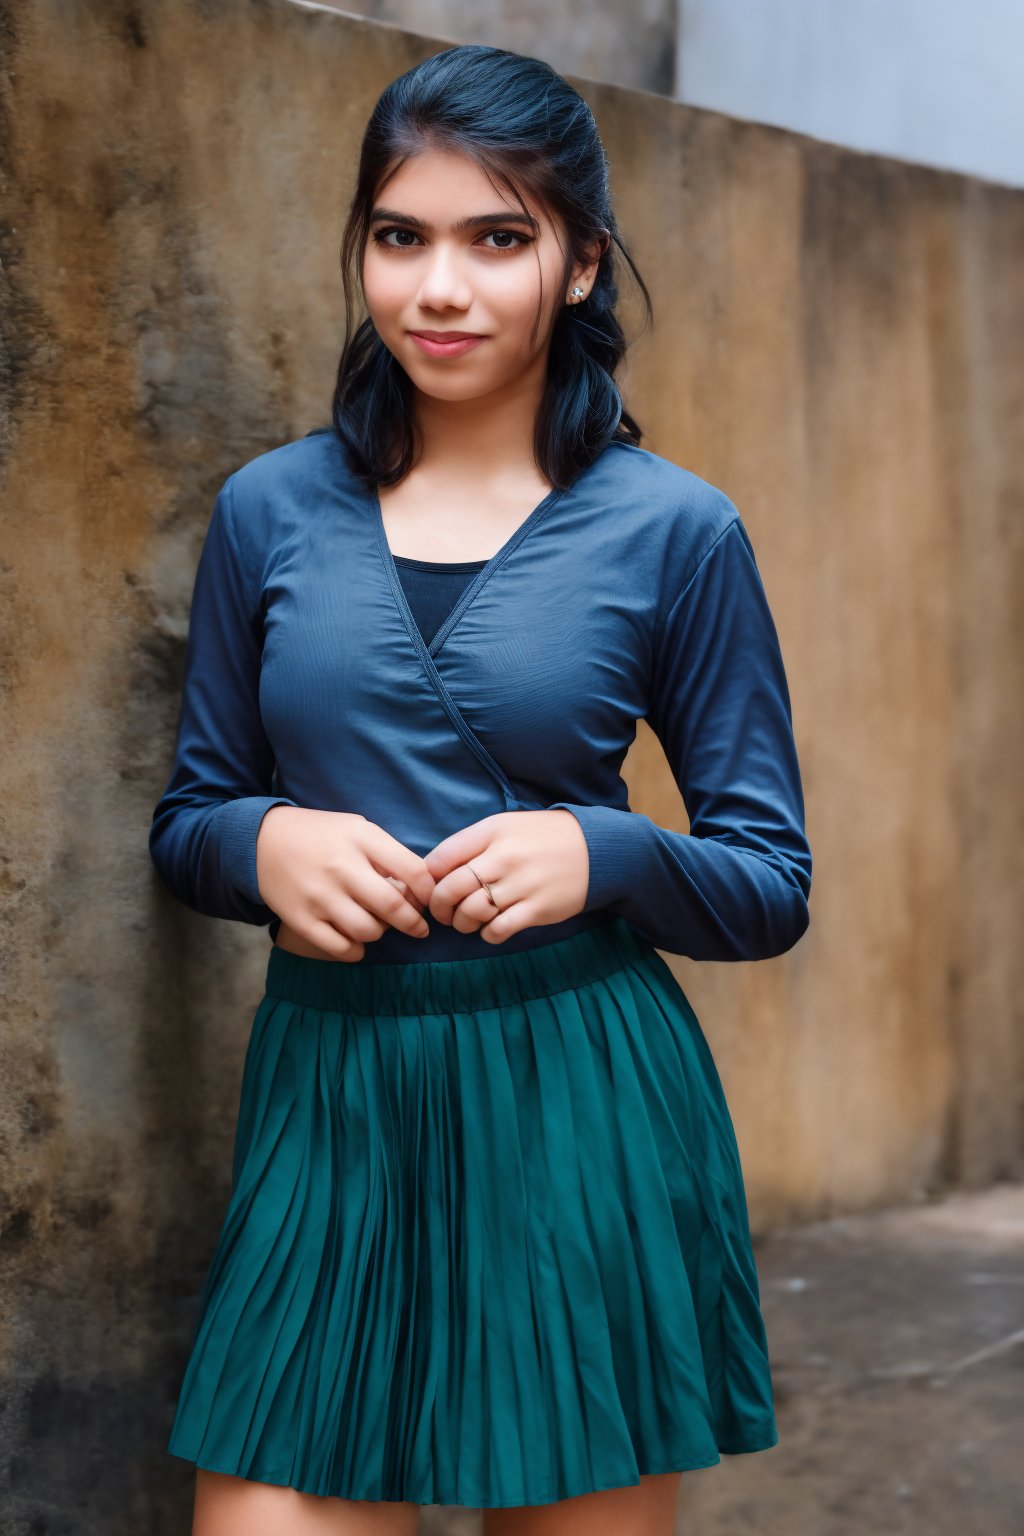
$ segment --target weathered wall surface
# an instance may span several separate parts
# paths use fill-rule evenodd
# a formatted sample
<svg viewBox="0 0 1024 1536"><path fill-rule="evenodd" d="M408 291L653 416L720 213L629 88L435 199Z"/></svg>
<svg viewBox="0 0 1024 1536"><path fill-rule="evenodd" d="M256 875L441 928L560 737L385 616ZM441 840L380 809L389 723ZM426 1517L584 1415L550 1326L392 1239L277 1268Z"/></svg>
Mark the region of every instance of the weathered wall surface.
<svg viewBox="0 0 1024 1536"><path fill-rule="evenodd" d="M679 0L562 0L555 6L548 0L517 0L513 6L495 0L481 5L478 0L301 0L450 42L488 44L543 57L561 72L668 96L674 96L681 24Z"/></svg>
<svg viewBox="0 0 1024 1536"><path fill-rule="evenodd" d="M146 851L150 814L169 770L192 574L216 488L243 461L326 420L342 325L337 250L360 132L378 91L437 42L288 1L12 0L0 14L4 75L2 541L5 791L2 815L2 1286L4 1532L180 1531L183 1514L165 1508L169 1481L185 1496L190 1470L162 1452L201 1282L225 1200L241 1061L266 956L266 933L192 915L160 888ZM1009 190L849 152L616 87L585 85L609 148L621 229L655 296L656 327L639 339L624 384L649 446L721 485L738 504L753 538L787 658L815 864L811 929L791 954L756 966L674 964L712 1043L734 1111L755 1228L1022 1173L1021 717L1020 696L1024 366L1024 196ZM686 819L655 740L643 729L627 766L635 807L681 828Z"/></svg>

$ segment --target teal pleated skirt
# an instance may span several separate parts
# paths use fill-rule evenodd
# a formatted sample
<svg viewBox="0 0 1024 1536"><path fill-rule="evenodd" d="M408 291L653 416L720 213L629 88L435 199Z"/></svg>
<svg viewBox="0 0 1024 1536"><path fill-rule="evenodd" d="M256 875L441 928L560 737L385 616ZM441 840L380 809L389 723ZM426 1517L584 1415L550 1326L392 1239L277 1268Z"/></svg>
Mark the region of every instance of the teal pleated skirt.
<svg viewBox="0 0 1024 1536"><path fill-rule="evenodd" d="M720 1078L695 1013L663 957L620 918L533 949L457 962L347 964L272 948L245 1058L228 1208L204 1285L168 1450L202 1467L320 1495L485 1508L549 1503L584 1492L637 1484L641 1474L698 1468L778 1443L771 1376L738 1149Z"/></svg>

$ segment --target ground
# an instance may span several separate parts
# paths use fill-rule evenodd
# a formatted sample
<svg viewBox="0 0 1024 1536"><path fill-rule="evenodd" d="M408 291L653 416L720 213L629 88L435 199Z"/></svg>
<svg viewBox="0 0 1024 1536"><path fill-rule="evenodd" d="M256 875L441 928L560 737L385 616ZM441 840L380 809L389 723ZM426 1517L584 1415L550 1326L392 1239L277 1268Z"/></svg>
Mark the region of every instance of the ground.
<svg viewBox="0 0 1024 1536"><path fill-rule="evenodd" d="M722 1460L718 1467L685 1474L681 1491L677 1536L968 1536L1017 1536L1024 1531L1024 1485L1019 1456L1024 1437L1024 1185L1000 1185L985 1192L781 1231L755 1246L773 1369L781 1443L769 1451ZM434 1507L421 1513L421 1536L477 1536L480 1514Z"/></svg>

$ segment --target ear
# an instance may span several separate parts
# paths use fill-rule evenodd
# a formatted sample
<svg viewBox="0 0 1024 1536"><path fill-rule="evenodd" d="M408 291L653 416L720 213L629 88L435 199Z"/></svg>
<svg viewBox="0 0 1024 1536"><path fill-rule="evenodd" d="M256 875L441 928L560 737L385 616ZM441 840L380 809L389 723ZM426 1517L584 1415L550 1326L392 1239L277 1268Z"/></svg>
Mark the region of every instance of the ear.
<svg viewBox="0 0 1024 1536"><path fill-rule="evenodd" d="M574 267L572 282L576 283L584 279L589 285L595 277L600 258L608 249L610 242L610 232L605 229L596 245L591 248L590 259L586 264Z"/></svg>

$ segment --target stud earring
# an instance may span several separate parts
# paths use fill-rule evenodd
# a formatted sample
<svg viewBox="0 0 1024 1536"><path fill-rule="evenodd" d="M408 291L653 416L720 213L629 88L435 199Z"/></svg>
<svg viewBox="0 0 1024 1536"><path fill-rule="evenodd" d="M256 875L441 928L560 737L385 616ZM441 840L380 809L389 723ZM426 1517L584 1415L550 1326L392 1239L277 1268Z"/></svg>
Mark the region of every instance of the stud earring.
<svg viewBox="0 0 1024 1536"><path fill-rule="evenodd" d="M584 290L578 286L575 286L572 291L572 297L574 301L578 303L584 296L585 298Z"/></svg>

